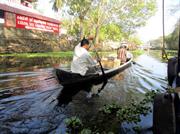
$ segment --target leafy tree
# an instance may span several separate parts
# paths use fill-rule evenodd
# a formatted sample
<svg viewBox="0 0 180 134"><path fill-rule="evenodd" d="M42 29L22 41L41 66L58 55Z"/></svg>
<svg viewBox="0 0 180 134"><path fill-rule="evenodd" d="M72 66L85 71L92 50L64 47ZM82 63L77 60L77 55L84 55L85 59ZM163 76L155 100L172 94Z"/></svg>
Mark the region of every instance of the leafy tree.
<svg viewBox="0 0 180 134"><path fill-rule="evenodd" d="M107 24L114 23L118 24L119 28L117 29L121 29L121 32L125 38L129 38L129 36L136 32L136 28L143 26L146 22L149 17L150 17L155 13L156 9L156 0L150 0L148 1L144 0L138 1L140 0L110 0L95 0L91 9L91 12L89 18L90 23L93 24L93 28L95 29L95 42L98 42L99 39L98 39L101 28L103 25L110 26ZM110 34L110 32L107 32L107 34Z"/></svg>
<svg viewBox="0 0 180 134"><path fill-rule="evenodd" d="M165 42L166 40L167 48L173 50L178 50L178 46L179 34L179 23L178 23L180 20L176 23L174 31L170 34L167 36L166 37Z"/></svg>
<svg viewBox="0 0 180 134"><path fill-rule="evenodd" d="M130 36L129 41L137 45L141 45L142 43L142 42L139 38L135 37L131 37Z"/></svg>
<svg viewBox="0 0 180 134"><path fill-rule="evenodd" d="M99 43L99 39L102 40L110 39L115 41L120 40L123 38L128 39L132 34L136 32L136 28L143 26L146 22L148 18L152 16L156 10L156 0L140 0L142 1L136 0L83 0L54 0L54 3L55 7L59 8L65 5L65 6L68 11L68 13L71 17L71 19L69 19L69 25L67 21L67 25L68 31L70 28L70 33L73 35L78 35L79 39L83 37L85 35L90 35L94 34L95 39L95 43ZM77 34L77 28L79 32Z"/></svg>
<svg viewBox="0 0 180 134"><path fill-rule="evenodd" d="M75 16L73 17L78 17L79 21L79 27L80 29L79 32L80 30L79 35L80 40L82 38L84 34L83 25L85 18L91 6L92 2L92 0L68 0L67 3L67 4L69 7L69 14Z"/></svg>
<svg viewBox="0 0 180 134"><path fill-rule="evenodd" d="M67 34L73 36L75 36L76 37L79 31L79 22L77 18L74 18L70 19L66 19L62 21L61 27L62 27L66 29L68 29Z"/></svg>
<svg viewBox="0 0 180 134"><path fill-rule="evenodd" d="M63 3L65 3L65 0L54 0L50 1L53 2L53 7L52 7L54 11L59 11L57 10L63 6Z"/></svg>
<svg viewBox="0 0 180 134"><path fill-rule="evenodd" d="M103 25L100 29L100 40L110 40L117 41L121 41L123 36L122 32L121 27L120 28L117 24L113 23L110 23L112 24Z"/></svg>
<svg viewBox="0 0 180 134"><path fill-rule="evenodd" d="M179 41L178 43L179 37L179 22L180 20L178 20L176 24L173 32L165 37L165 40L166 48L172 50L178 50L178 45ZM162 45L161 46L162 42L162 37L160 37L154 40L151 40L150 42L153 47L153 48L157 49L161 49Z"/></svg>
<svg viewBox="0 0 180 134"><path fill-rule="evenodd" d="M127 38L131 35L136 32L136 28L140 27L145 25L147 20L155 13L156 9L156 0L127 0L119 0L120 5L119 6L117 10L119 19L118 18L118 23L123 29L122 28L125 37Z"/></svg>
<svg viewBox="0 0 180 134"><path fill-rule="evenodd" d="M94 0L93 5L91 9L91 14L90 12L89 21L92 25L93 23L93 27L95 30L95 43L98 43L99 41L99 35L101 26L107 24L113 20L113 8L114 10L116 3L115 5L115 0Z"/></svg>

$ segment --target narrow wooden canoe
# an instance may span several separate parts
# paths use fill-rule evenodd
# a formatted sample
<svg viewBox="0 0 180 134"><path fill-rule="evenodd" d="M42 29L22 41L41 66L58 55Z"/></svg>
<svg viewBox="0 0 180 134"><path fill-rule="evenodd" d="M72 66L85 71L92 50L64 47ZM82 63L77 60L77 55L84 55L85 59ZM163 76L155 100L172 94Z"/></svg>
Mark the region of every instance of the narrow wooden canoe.
<svg viewBox="0 0 180 134"><path fill-rule="evenodd" d="M83 76L79 75L81 74L74 73L59 69L55 69L55 73L58 80L60 84L64 86L65 87L69 87L84 86L92 84L90 85L96 85L104 82L104 81L109 79L117 74L121 72L127 68L131 66L132 59L130 59L130 60L122 65L121 65L118 67L111 69L105 69L105 75L102 74L102 72L96 73L98 74L94 74Z"/></svg>

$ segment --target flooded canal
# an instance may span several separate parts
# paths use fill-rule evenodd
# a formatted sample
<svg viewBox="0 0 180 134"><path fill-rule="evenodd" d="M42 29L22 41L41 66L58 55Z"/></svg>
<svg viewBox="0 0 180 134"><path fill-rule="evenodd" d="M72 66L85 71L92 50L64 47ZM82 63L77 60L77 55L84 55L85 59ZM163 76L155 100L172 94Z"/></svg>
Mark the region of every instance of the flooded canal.
<svg viewBox="0 0 180 134"><path fill-rule="evenodd" d="M43 133L56 134L65 134L66 126L63 120L69 117L76 116L87 122L93 117L104 104L110 104L114 102L121 104L125 104L132 98L137 99L141 99L144 93L148 91L157 89L164 90L167 86L167 64L162 62L148 54L144 54L135 59L136 62L128 69L109 80L107 85L98 97L87 98L84 90L80 91L76 94L74 94L67 99L61 99L63 95L60 97L60 101L68 105L64 106L64 105L58 106L59 102L56 97L61 93L62 87L53 76L53 66L60 63L60 68L68 68L71 58L63 59L48 58L20 59L13 57L5 58L1 57L0 62L1 62L0 67L0 133L5 134L13 133L18 134L23 133L38 134ZM95 86L91 89L95 93L99 87L99 86Z"/></svg>

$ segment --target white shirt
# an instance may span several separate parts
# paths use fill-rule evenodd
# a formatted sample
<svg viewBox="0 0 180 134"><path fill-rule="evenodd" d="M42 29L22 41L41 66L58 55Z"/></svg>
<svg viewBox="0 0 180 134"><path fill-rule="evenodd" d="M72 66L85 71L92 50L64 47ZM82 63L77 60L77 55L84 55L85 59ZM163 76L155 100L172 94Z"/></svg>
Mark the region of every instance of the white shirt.
<svg viewBox="0 0 180 134"><path fill-rule="evenodd" d="M128 51L127 50L127 54L126 54L128 59L132 58L134 56Z"/></svg>
<svg viewBox="0 0 180 134"><path fill-rule="evenodd" d="M78 73L82 75L85 75L87 70L88 70L88 67L91 67L96 65L96 64L93 60L91 56L88 51L84 48L80 46L80 42L75 48L74 51L73 60L71 64L71 71L74 73Z"/></svg>

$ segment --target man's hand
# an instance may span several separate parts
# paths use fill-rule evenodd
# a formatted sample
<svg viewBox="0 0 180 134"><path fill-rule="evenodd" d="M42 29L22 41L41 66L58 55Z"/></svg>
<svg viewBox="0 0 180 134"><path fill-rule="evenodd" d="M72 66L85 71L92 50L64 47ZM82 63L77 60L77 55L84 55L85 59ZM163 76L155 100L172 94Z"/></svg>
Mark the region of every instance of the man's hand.
<svg viewBox="0 0 180 134"><path fill-rule="evenodd" d="M102 61L101 60L98 56L97 59L96 59L98 63Z"/></svg>
<svg viewBox="0 0 180 134"><path fill-rule="evenodd" d="M89 36L88 39L89 40L93 40L95 38L93 36Z"/></svg>

